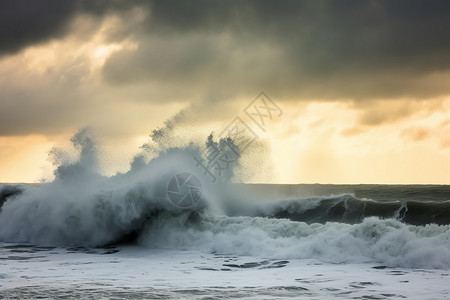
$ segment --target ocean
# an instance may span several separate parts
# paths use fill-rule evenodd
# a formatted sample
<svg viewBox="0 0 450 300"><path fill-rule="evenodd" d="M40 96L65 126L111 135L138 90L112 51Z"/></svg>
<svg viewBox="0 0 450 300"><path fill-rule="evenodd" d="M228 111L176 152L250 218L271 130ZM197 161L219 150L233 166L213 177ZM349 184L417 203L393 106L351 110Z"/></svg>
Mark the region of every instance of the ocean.
<svg viewBox="0 0 450 300"><path fill-rule="evenodd" d="M202 199L192 205L174 205L167 195L158 197L161 190L138 173L127 177L101 178L73 178L35 185L19 185L3 184L0 189L0 299L229 299L233 298L252 299L450 299L450 187L445 185L331 185L311 184L289 185L254 184L222 184L214 188L215 196L202 185ZM164 188L171 189L170 182Z"/></svg>
<svg viewBox="0 0 450 300"><path fill-rule="evenodd" d="M82 130L71 139L80 156L71 160L54 151L56 169L54 181L38 184L0 184L0 299L281 299L450 299L450 185L334 185L312 184L285 185L265 184L244 184L243 176L252 164L259 173L261 163L246 164L245 156L252 158L262 151L258 148L235 151L233 140L223 139L215 143L211 136L205 144L220 151L209 152L191 143L182 147L165 146L173 140L169 134L166 140L160 131L154 132L153 140L160 144L146 148L152 156L136 155L127 172L108 176L98 171L98 153L93 141ZM233 153L238 155L239 160L231 161Z"/></svg>

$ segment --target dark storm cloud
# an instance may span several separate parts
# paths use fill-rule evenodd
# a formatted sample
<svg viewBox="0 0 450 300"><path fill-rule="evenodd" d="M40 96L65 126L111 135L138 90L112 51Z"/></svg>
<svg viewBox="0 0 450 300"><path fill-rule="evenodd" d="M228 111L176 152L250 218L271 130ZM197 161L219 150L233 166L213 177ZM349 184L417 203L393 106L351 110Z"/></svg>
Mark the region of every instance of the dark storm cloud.
<svg viewBox="0 0 450 300"><path fill-rule="evenodd" d="M104 71L105 78L114 84L148 80L170 84L198 86L204 84L204 89L217 90L217 86L232 86L236 91L266 89L284 96L300 98L347 98L432 97L450 92L449 83L429 76L450 70L450 1L361 1L357 0L337 1L184 1L152 1L150 7L150 13L144 25L145 33L141 33L141 47L135 52L117 54L108 61ZM269 48L273 53L261 53Z"/></svg>
<svg viewBox="0 0 450 300"><path fill-rule="evenodd" d="M318 71L344 63L340 59L352 61L364 61L366 65L378 65L378 61L401 64L412 55L434 54L449 50L450 46L450 2L445 0L437 1L419 1L415 0L399 1L368 1L354 0L332 1L182 1L152 1L148 30L154 33L175 33L231 31L239 37L255 37L281 43L295 57L297 52L313 54L312 59L302 63ZM435 59L431 58L427 63L421 62L426 67L439 65Z"/></svg>
<svg viewBox="0 0 450 300"><path fill-rule="evenodd" d="M60 1L56 0L38 1L14 0L6 0L0 2L0 55L3 54L13 53L32 43L45 40L51 37L57 37L63 35L68 21L74 10L75 2L71 1Z"/></svg>
<svg viewBox="0 0 450 300"><path fill-rule="evenodd" d="M283 66L271 65L271 61L259 62L275 68L283 68L286 76L290 77L286 82L290 86L297 81L292 78L298 78L304 84L312 85L319 80L327 82L332 88L338 87L350 94L361 94L357 88L343 88L341 77L358 77L369 80L383 78L387 73L395 76L419 72L423 73L449 70L450 64L450 2L445 0L421 1L417 0L379 1L346 0L338 1L217 1L213 0L181 1L166 0L150 1L137 0L131 1L45 0L41 1L23 0L5 0L0 3L0 54L14 53L28 45L64 36L73 17L84 12L99 17L110 11L120 12L137 5L150 12L144 25L147 33L139 38L162 36L175 38L181 36L198 35L202 36L226 33L230 35L234 46L243 50L251 50L245 43L252 42L256 47L264 43L281 49ZM147 55L161 61L178 61L178 67L165 70L159 68L154 72L162 71L164 79L169 75L184 79L196 66L202 69L209 58L228 55L223 49L216 49L214 53L209 53L203 61L197 57L211 50L210 44L197 38L198 47L172 49L169 53L150 52L144 47ZM134 67L152 69L152 58L143 63L139 60L127 61L135 64L130 66L131 73ZM399 82L399 87L386 87L387 95L390 90L405 89L409 83ZM360 80L361 90L366 90L367 83ZM115 58L128 59L123 55ZM209 71L214 72L214 64ZM113 66L110 71L117 72ZM362 73L371 73L368 77Z"/></svg>
<svg viewBox="0 0 450 300"><path fill-rule="evenodd" d="M102 0L98 1L82 0L41 0L37 1L31 0L2 0L0 3L0 56L7 54L13 54L28 46L49 40L63 37L69 33L69 25L75 16L84 13L99 17L110 11L119 11L128 9L142 1L112 1Z"/></svg>
<svg viewBox="0 0 450 300"><path fill-rule="evenodd" d="M304 65L312 64L314 70L343 64L338 58L352 61L359 60L366 62L366 65L377 65L377 60L393 62L401 62L406 58L399 55L428 54L448 50L450 46L450 1L375 1L342 1L253 1L249 2L221 1L188 1L181 5L176 1L155 1L152 6L152 16L149 27L153 31L157 30L184 33L192 31L232 30L234 34L242 36L255 36L259 39L266 38L283 44L294 56L297 51L313 54L313 60L308 60Z"/></svg>

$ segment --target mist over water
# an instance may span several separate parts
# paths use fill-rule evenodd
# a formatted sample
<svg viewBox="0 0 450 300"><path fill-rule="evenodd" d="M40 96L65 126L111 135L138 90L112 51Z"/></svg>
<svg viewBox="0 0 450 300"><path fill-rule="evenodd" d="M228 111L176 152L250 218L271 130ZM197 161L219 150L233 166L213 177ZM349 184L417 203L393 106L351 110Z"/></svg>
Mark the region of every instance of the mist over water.
<svg viewBox="0 0 450 300"><path fill-rule="evenodd" d="M376 262L391 266L441 268L450 268L450 199L448 187L437 187L431 194L440 195L433 198L426 187L394 188L390 191L384 186L337 187L329 186L238 185L247 174L245 157L261 149L261 144L257 143L241 152L239 157L213 178L198 161L205 162L211 154L206 150L210 144L223 151L238 144L228 137L217 139L212 135L205 137L202 143L176 141L173 134L173 123L169 122L165 126L152 132L150 141L142 147L143 151L132 160L129 172L112 176L101 175L98 170L98 154L95 141L87 129L80 130L70 141L78 152L78 159L74 161L64 157L64 153L54 149L51 154L57 166L54 181L32 186L15 186L7 185L0 187L0 241L33 243L41 245L73 245L94 247L122 243L134 243L153 248L190 249L239 255L256 255L271 258L316 258L333 263L358 262ZM199 179L201 185L199 189L200 201L186 208L175 205L168 196L168 183L179 173L190 174ZM321 193L311 192L315 187Z"/></svg>

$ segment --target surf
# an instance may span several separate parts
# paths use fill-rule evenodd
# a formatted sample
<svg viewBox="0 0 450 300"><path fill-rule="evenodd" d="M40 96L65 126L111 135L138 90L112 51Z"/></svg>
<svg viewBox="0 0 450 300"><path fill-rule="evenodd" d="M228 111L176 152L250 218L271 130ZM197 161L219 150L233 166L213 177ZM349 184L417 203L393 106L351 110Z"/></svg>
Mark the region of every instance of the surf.
<svg viewBox="0 0 450 300"><path fill-rule="evenodd" d="M256 186L249 190L247 185L237 184L239 161L220 180L212 181L194 158L206 158L201 144L189 143L183 146L165 144L153 152L154 156L148 159L138 154L131 163L129 171L111 176L101 175L97 169L97 155L95 143L86 130L81 130L72 139L73 147L78 150L78 160L61 160L55 171L55 179L51 182L34 185L5 185L0 188L0 242L30 243L46 246L70 246L99 247L124 243L141 245L151 248L179 250L197 250L235 255L247 255L278 259L301 259L312 258L333 263L351 263L372 262L395 267L450 268L450 247L449 202L430 199L421 202L419 198L395 199L390 201L361 198L352 193L332 194L325 196L287 197L274 186L265 186L273 194L261 193L264 188ZM180 206L169 197L169 183L182 174L189 174L199 180L195 191L200 200L191 206ZM204 143L224 144L224 140L215 141L210 135ZM164 135L159 130L158 135L159 142ZM375 197L380 190L375 187Z"/></svg>

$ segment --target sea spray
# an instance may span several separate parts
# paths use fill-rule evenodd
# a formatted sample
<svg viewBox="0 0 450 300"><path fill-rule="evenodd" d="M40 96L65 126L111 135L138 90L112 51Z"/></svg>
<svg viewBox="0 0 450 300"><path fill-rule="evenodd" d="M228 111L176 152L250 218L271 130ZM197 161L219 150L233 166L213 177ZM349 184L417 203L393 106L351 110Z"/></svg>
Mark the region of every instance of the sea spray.
<svg viewBox="0 0 450 300"><path fill-rule="evenodd" d="M221 195L220 183L211 183L206 179L202 170L195 165L194 157L202 155L199 145L191 144L183 148L162 148L157 156L148 162L141 156L137 156L132 162L130 170L126 173L108 177L99 174L95 143L86 129L81 129L71 140L80 157L74 163L69 159L58 159L62 163L55 170L55 179L51 182L35 186L24 187L21 194L6 198L0 214L0 241L27 242L43 244L99 246L119 241L128 235L139 230L150 218L161 211L180 212L181 208L173 205L168 199L167 188L171 178L182 172L191 174L201 179L202 193L202 202L192 209L200 210L207 209L220 214L217 198Z"/></svg>

